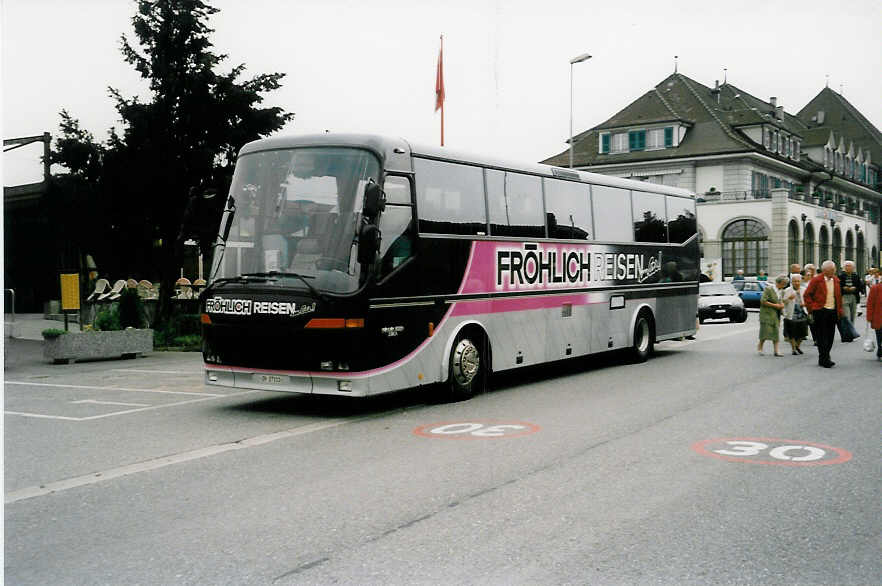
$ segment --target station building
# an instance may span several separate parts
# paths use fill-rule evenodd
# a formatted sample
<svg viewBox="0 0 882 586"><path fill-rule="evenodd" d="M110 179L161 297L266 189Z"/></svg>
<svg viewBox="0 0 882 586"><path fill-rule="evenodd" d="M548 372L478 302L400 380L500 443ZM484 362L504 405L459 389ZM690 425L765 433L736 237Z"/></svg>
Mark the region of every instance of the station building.
<svg viewBox="0 0 882 586"><path fill-rule="evenodd" d="M574 168L684 188L697 193L699 230L702 243L702 270L715 280L729 278L740 268L748 275L757 275L762 269L771 275L788 272L790 263L818 263L831 258L841 267L843 260L854 260L861 275L869 265L880 266L880 207L882 203L882 133L840 94L826 87L794 115L786 112L775 96L764 101L728 83L706 86L676 72L604 122L573 137ZM569 149L542 161L555 166L569 167Z"/></svg>

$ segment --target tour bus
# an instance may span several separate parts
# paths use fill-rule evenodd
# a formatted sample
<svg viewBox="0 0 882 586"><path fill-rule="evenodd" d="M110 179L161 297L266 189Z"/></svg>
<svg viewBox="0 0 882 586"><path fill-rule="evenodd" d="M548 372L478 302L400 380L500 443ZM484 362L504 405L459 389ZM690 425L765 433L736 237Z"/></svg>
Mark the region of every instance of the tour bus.
<svg viewBox="0 0 882 586"><path fill-rule="evenodd" d="M217 238L210 282L200 298L207 385L331 395L364 396L425 385L443 391L451 399L466 398L484 388L489 374L625 348L640 362L649 357L656 342L695 334L699 271L699 248L694 195L682 189L538 164L518 164L466 154L450 148L418 146L401 139L370 135L323 134L258 140L241 148Z"/></svg>

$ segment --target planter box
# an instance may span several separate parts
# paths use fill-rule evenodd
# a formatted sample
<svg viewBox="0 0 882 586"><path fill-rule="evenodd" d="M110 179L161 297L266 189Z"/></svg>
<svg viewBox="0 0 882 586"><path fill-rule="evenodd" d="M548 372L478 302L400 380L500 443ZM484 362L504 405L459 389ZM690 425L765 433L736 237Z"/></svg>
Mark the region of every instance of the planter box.
<svg viewBox="0 0 882 586"><path fill-rule="evenodd" d="M68 363L74 360L108 358L133 358L138 354L153 351L153 329L128 329L117 331L101 331L70 333L51 338L44 339L43 354L45 359L51 359L55 363Z"/></svg>

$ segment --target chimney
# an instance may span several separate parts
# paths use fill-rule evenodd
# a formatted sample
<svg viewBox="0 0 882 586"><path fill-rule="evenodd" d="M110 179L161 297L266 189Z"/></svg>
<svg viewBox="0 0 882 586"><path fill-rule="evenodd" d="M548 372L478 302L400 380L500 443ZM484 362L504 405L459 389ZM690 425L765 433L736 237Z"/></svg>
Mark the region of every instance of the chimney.
<svg viewBox="0 0 882 586"><path fill-rule="evenodd" d="M721 103L720 102L720 95L721 93L719 85L719 80L715 80L715 86L713 90L711 90L711 94L714 98L717 104Z"/></svg>
<svg viewBox="0 0 882 586"><path fill-rule="evenodd" d="M774 109L777 107L777 98L773 96L774 97L770 97L770 104L773 110Z"/></svg>

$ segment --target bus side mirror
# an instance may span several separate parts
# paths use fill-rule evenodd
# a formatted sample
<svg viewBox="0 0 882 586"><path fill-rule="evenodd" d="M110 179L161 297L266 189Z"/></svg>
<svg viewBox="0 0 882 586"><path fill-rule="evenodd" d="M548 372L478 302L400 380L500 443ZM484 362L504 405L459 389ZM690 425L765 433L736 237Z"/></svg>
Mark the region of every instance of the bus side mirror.
<svg viewBox="0 0 882 586"><path fill-rule="evenodd" d="M364 195L363 215L367 218L374 219L385 209L385 195L379 185L372 180L365 186Z"/></svg>
<svg viewBox="0 0 882 586"><path fill-rule="evenodd" d="M380 230L376 225L370 224L366 224L362 226L359 236L358 249L358 263L372 265L376 259L378 253L380 241Z"/></svg>
<svg viewBox="0 0 882 586"><path fill-rule="evenodd" d="M236 210L235 199L230 195L224 217L225 219L222 231L222 240L225 244L227 242L232 225Z"/></svg>

